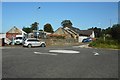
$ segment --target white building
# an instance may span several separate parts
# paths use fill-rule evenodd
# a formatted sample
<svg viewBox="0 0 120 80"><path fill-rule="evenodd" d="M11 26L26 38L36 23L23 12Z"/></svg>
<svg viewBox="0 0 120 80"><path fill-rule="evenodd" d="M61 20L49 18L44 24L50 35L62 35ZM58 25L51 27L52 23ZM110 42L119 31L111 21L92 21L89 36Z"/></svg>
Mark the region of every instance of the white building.
<svg viewBox="0 0 120 80"><path fill-rule="evenodd" d="M80 30L79 37L78 41L80 42L84 41L82 40L89 37L94 38L95 38L95 34L93 30Z"/></svg>

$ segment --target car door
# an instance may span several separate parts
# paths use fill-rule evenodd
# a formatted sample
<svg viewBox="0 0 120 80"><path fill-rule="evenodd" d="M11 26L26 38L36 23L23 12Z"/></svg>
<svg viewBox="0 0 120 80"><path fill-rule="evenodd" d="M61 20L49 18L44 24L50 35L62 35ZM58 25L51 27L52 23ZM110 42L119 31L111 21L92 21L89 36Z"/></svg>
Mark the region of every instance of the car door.
<svg viewBox="0 0 120 80"><path fill-rule="evenodd" d="M36 40L35 42L35 46L40 46L40 44L39 40Z"/></svg>
<svg viewBox="0 0 120 80"><path fill-rule="evenodd" d="M30 40L30 44L32 44L32 46L36 46L35 40L33 39L34 40Z"/></svg>

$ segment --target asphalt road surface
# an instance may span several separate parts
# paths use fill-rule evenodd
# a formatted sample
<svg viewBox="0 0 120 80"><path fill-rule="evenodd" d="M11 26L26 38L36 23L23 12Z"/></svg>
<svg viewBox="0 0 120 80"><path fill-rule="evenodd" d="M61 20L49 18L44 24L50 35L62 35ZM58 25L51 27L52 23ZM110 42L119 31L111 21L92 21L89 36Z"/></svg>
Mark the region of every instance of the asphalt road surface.
<svg viewBox="0 0 120 80"><path fill-rule="evenodd" d="M118 50L100 49L85 48L75 47L65 47L61 48L57 47L53 47L39 48L41 47L33 48L25 48L22 47L18 48L4 48L2 51L2 77L5 78L118 78ZM97 54L99 55L94 55Z"/></svg>

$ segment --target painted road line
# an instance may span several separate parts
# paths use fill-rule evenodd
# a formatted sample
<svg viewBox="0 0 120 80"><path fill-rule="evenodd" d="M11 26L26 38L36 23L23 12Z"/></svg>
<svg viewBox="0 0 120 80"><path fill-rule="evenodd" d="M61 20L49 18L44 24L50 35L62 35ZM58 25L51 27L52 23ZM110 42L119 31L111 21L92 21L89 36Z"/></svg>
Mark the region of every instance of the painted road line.
<svg viewBox="0 0 120 80"><path fill-rule="evenodd" d="M49 52L58 53L65 53L76 54L81 53L79 51L67 50L49 50Z"/></svg>
<svg viewBox="0 0 120 80"><path fill-rule="evenodd" d="M50 55L56 55L58 54L48 53L44 53L38 52L34 52L35 54L39 54Z"/></svg>
<svg viewBox="0 0 120 80"><path fill-rule="evenodd" d="M87 43L87 45L85 44L86 45L74 46L72 47L75 48L91 48L93 47L89 47Z"/></svg>
<svg viewBox="0 0 120 80"><path fill-rule="evenodd" d="M99 53L95 52L93 52L95 56L101 55Z"/></svg>

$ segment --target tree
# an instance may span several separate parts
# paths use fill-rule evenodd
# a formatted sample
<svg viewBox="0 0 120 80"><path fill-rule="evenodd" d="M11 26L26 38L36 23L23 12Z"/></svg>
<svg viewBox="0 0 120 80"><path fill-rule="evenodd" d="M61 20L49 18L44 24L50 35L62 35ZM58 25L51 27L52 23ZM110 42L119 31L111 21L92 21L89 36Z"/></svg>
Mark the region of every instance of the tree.
<svg viewBox="0 0 120 80"><path fill-rule="evenodd" d="M24 27L21 29L27 33L30 33L31 32L31 28L27 27Z"/></svg>
<svg viewBox="0 0 120 80"><path fill-rule="evenodd" d="M38 30L38 27L39 23L35 22L32 24L31 25L31 30Z"/></svg>
<svg viewBox="0 0 120 80"><path fill-rule="evenodd" d="M116 39L120 41L120 24L116 24L112 26L111 31L112 38Z"/></svg>
<svg viewBox="0 0 120 80"><path fill-rule="evenodd" d="M111 34L111 30L112 32L111 27L108 27L107 29L106 27L105 34Z"/></svg>
<svg viewBox="0 0 120 80"><path fill-rule="evenodd" d="M63 26L63 28L68 27L72 27L72 22L69 20L64 20L61 22L61 26Z"/></svg>
<svg viewBox="0 0 120 80"><path fill-rule="evenodd" d="M48 23L44 25L44 31L52 33L54 32L52 27L51 24Z"/></svg>

